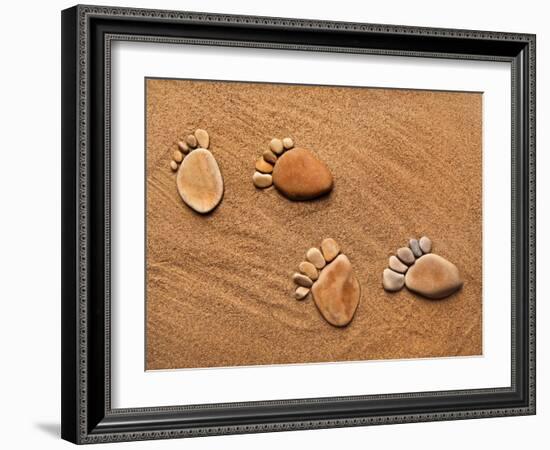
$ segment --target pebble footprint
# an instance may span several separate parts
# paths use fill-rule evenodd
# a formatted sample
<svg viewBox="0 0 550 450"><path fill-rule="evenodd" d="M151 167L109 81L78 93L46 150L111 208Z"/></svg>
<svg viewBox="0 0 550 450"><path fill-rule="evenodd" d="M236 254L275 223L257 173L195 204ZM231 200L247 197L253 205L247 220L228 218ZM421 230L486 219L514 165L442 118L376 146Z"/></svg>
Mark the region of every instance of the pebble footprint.
<svg viewBox="0 0 550 450"><path fill-rule="evenodd" d="M298 300L304 300L311 293L318 310L326 321L335 327L345 327L351 322L360 301L361 293L361 287L353 272L352 266L347 256L340 252L340 248L334 239L328 238L321 243L321 249L311 247L306 253L306 260L299 264L299 271L293 275L293 280L297 287L293 296Z"/></svg>
<svg viewBox="0 0 550 450"><path fill-rule="evenodd" d="M321 161L308 149L295 147L292 139L288 137L281 140L276 138L272 139L268 147L257 161L255 167L256 171L253 175L252 179L255 186L260 189L264 189L274 185L278 191L288 199L296 201L310 200L327 194L333 189L333 177L327 166Z"/></svg>
<svg viewBox="0 0 550 450"><path fill-rule="evenodd" d="M395 255L389 257L389 267L383 271L383 286L386 291L395 292L406 286L408 289L429 299L442 299L451 295L462 287L463 283L460 277L458 268L452 263L439 255L431 253L432 243L430 239L424 236L420 240L410 239L408 247L399 248Z"/></svg>
<svg viewBox="0 0 550 450"><path fill-rule="evenodd" d="M216 160L209 150L210 140L208 133L202 129L197 129L194 133L189 135L183 140L178 143L178 149L174 151L170 167L176 174L176 184L178 192L184 202L191 208L197 212L203 214L211 212L220 202L223 196L224 188L223 178Z"/></svg>

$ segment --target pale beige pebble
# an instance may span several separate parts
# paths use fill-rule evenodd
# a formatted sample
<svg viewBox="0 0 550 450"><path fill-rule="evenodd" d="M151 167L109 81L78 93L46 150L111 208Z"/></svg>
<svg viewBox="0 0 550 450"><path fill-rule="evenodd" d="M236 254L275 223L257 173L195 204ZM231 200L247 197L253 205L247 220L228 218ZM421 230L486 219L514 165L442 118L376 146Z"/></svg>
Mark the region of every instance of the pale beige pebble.
<svg viewBox="0 0 550 450"><path fill-rule="evenodd" d="M419 243L420 248L424 254L429 253L431 252L432 244L431 240L428 237L424 236L420 238Z"/></svg>
<svg viewBox="0 0 550 450"><path fill-rule="evenodd" d="M328 262L332 261L340 252L340 247L334 239L330 238L327 238L322 241L321 245L321 249L324 259Z"/></svg>
<svg viewBox="0 0 550 450"><path fill-rule="evenodd" d="M219 204L223 197L224 185L222 176L216 160L210 151L205 149L197 149L189 154L183 161L177 174L176 183L179 193L185 203L194 210L200 213L207 213L211 211Z"/></svg>
<svg viewBox="0 0 550 450"><path fill-rule="evenodd" d="M252 178L253 180L254 185L258 188L266 188L272 185L272 177L270 174L266 174L259 172L255 172Z"/></svg>
<svg viewBox="0 0 550 450"><path fill-rule="evenodd" d="M410 239L409 242L409 246L411 249L415 257L417 258L421 256L422 256L422 252L420 248L419 243L417 239Z"/></svg>
<svg viewBox="0 0 550 450"><path fill-rule="evenodd" d="M310 278L303 274L299 273L294 273L293 277L293 280L297 285L309 288L313 285L313 281Z"/></svg>
<svg viewBox="0 0 550 450"><path fill-rule="evenodd" d="M402 289L405 283L405 275L395 272L387 267L383 272L383 286L386 291L394 292Z"/></svg>
<svg viewBox="0 0 550 450"><path fill-rule="evenodd" d="M284 149L283 142L279 139L276 138L272 139L269 145L270 149L276 154L279 155L283 153Z"/></svg>
<svg viewBox="0 0 550 450"><path fill-rule="evenodd" d="M189 147L192 148L196 148L197 146L197 140L195 136L193 135L188 135L186 138L186 142Z"/></svg>
<svg viewBox="0 0 550 450"><path fill-rule="evenodd" d="M414 255L411 249L407 247L402 247L397 250L397 257L403 262L408 265L410 265L414 263L415 259Z"/></svg>
<svg viewBox="0 0 550 450"><path fill-rule="evenodd" d="M272 164L275 164L277 160L277 156L270 150L265 150L263 153L263 159Z"/></svg>
<svg viewBox="0 0 550 450"><path fill-rule="evenodd" d="M175 162L180 163L183 161L183 154L181 151L177 150L175 150L173 154L173 158Z"/></svg>
<svg viewBox="0 0 550 450"><path fill-rule="evenodd" d="M197 129L194 134L195 137L198 143L199 147L203 148L208 149L209 145L209 136L206 130L202 129Z"/></svg>
<svg viewBox="0 0 550 450"><path fill-rule="evenodd" d="M393 270L394 271L401 273L405 273L407 271L408 267L408 266L402 263L396 256L392 255L389 259L389 268Z"/></svg>
<svg viewBox="0 0 550 450"><path fill-rule="evenodd" d="M274 166L269 163L262 157L257 160L255 167L257 171L264 173L272 173L273 171L273 167Z"/></svg>
<svg viewBox="0 0 550 450"><path fill-rule="evenodd" d="M300 263L299 268L300 272L301 272L307 276L312 280L317 280L319 275L317 268L311 263L307 261L305 261Z"/></svg>
<svg viewBox="0 0 550 450"><path fill-rule="evenodd" d="M282 141L284 149L288 150L294 147L294 143L292 139L289 137L287 137L282 140Z"/></svg>
<svg viewBox="0 0 550 450"><path fill-rule="evenodd" d="M306 253L306 259L310 262L318 269L322 269L326 264L326 262L321 252L318 248L310 248Z"/></svg>
<svg viewBox="0 0 550 450"><path fill-rule="evenodd" d="M455 265L439 255L433 254L426 254L418 259L412 267L408 271L405 277L405 283L408 289L430 299L441 299L449 296L461 288L463 283L460 277L458 269Z"/></svg>
<svg viewBox="0 0 550 450"><path fill-rule="evenodd" d="M310 289L302 286L300 286L296 288L294 295L295 299L300 300L302 300L306 298L310 291Z"/></svg>
<svg viewBox="0 0 550 450"><path fill-rule="evenodd" d="M182 141L180 141L179 143L178 141L178 146L181 152L185 154L189 153L190 149L186 142Z"/></svg>
<svg viewBox="0 0 550 450"><path fill-rule="evenodd" d="M348 258L341 253L338 257L322 271L318 279L312 287L312 293L315 304L325 320L332 325L340 327L348 325L351 321L359 304L361 295L361 287L353 272L352 266Z"/></svg>
<svg viewBox="0 0 550 450"><path fill-rule="evenodd" d="M174 162L173 159L170 163L170 166L173 171L176 171L177 170L179 166L178 165L175 160Z"/></svg>

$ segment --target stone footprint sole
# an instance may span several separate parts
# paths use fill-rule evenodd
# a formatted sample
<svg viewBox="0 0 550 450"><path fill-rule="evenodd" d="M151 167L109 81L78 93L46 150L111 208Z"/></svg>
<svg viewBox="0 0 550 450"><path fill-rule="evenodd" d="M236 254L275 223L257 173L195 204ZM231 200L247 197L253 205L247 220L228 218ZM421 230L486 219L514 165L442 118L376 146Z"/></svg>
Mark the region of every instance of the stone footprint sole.
<svg viewBox="0 0 550 450"><path fill-rule="evenodd" d="M288 137L281 140L277 138L272 139L269 146L255 164L255 172L252 177L253 183L258 189L264 189L274 185L278 191L288 199L296 201L310 200L325 195L333 189L333 177L328 167L309 150L304 148L296 148L292 139Z"/></svg>
<svg viewBox="0 0 550 450"><path fill-rule="evenodd" d="M462 288L463 284L457 267L452 263L439 255L431 253L432 249L432 241L425 236L419 239L410 239L407 247L402 247L397 250L395 255L390 256L387 268L383 271L382 280L384 289L389 292L395 292L400 290L404 287L424 297L431 299L442 299L447 297Z"/></svg>
<svg viewBox="0 0 550 450"><path fill-rule="evenodd" d="M222 200L224 189L223 179L216 159L208 149L210 144L210 137L206 130L197 129L193 134L189 134L186 138L178 143L178 149L174 150L170 166L176 174L176 184L179 195L190 208L199 213L206 214L215 209Z"/></svg>
<svg viewBox="0 0 550 450"><path fill-rule="evenodd" d="M321 248L312 247L306 253L306 260L298 264L299 272L294 273L293 280L297 286L294 293L294 298L298 300L305 300L311 292L317 308L325 320L330 324L337 327L345 327L351 322L359 304L361 295L360 285L353 272L353 268L347 256L340 252L340 247L334 239L328 238L321 243Z"/></svg>

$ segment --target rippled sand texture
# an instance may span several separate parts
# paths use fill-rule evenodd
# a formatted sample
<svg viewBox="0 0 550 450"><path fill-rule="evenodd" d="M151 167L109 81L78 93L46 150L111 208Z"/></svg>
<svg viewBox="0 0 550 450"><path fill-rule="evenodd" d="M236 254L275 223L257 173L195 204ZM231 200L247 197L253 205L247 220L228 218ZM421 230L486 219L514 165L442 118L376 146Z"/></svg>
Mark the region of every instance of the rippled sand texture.
<svg viewBox="0 0 550 450"><path fill-rule="evenodd" d="M482 353L482 121L482 94L357 88L305 86L147 79L147 235L146 368L156 369L478 355ZM345 329L337 329L323 320L310 296L307 301L294 301L292 275L309 247L319 244L324 237L334 237L352 263L362 287L362 298L352 323ZM310 148L330 166L336 186L329 196L313 202L290 202L273 189L257 190L251 180L256 159L266 149L271 138L291 136L297 145ZM391 255L411 237L430 236L436 252L456 264L465 283L462 291L443 301L424 300L405 289L395 294L384 292L380 279ZM185 205L179 196L169 163L177 140L198 127L209 131L211 138L210 148L219 163L226 184L222 203L210 216L200 216Z"/></svg>

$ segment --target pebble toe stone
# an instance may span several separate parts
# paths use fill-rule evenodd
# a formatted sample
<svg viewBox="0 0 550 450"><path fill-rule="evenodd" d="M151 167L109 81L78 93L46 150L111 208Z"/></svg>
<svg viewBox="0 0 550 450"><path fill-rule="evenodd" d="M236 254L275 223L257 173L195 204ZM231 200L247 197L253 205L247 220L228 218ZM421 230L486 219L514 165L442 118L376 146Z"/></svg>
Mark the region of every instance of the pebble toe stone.
<svg viewBox="0 0 550 450"><path fill-rule="evenodd" d="M258 159L255 166L256 170L263 173L272 173L273 171L273 167L274 166L269 163L262 157L263 158Z"/></svg>
<svg viewBox="0 0 550 450"><path fill-rule="evenodd" d="M277 155L276 155L270 150L265 150L262 156L263 156L263 159L272 164L275 164L277 161Z"/></svg>
<svg viewBox="0 0 550 450"><path fill-rule="evenodd" d="M300 263L299 268L300 272L307 276L312 280L317 280L319 275L317 268L311 263L307 261L303 261L305 262Z"/></svg>
<svg viewBox="0 0 550 450"><path fill-rule="evenodd" d="M340 251L340 247L334 239L330 238L327 238L322 241L321 245L321 249L324 259L328 262L332 261L338 255Z"/></svg>
<svg viewBox="0 0 550 450"><path fill-rule="evenodd" d="M422 252L420 248L418 240L414 239L410 239L409 244L409 248L410 246L411 250L416 258L422 256Z"/></svg>
<svg viewBox="0 0 550 450"><path fill-rule="evenodd" d="M292 148L293 148L294 144L293 140L289 137L282 139L282 141L284 149L288 150Z"/></svg>
<svg viewBox="0 0 550 450"><path fill-rule="evenodd" d="M270 149L277 155L280 155L284 150L283 142L279 139L275 138L273 139L272 139L269 145Z"/></svg>
<svg viewBox="0 0 550 450"><path fill-rule="evenodd" d="M463 282L460 277L458 269L455 265L439 255L429 253L423 256L417 260L413 266L409 268L405 277L405 283L408 289L430 299L441 299L450 295L462 287Z"/></svg>
<svg viewBox="0 0 550 450"><path fill-rule="evenodd" d="M297 285L309 288L312 286L313 282L310 278L303 274L299 273L295 273L293 276L293 280Z"/></svg>
<svg viewBox="0 0 550 450"><path fill-rule="evenodd" d="M224 185L222 176L218 165L213 155L208 150L200 148L190 153L183 161L177 173L176 182L178 191L184 202L191 208L200 213L207 213L213 210L220 202L223 196Z"/></svg>
<svg viewBox="0 0 550 450"><path fill-rule="evenodd" d="M196 148L197 146L197 140L195 136L193 135L188 135L186 138L186 142L189 147L192 148Z"/></svg>
<svg viewBox="0 0 550 450"><path fill-rule="evenodd" d="M399 290L404 287L405 281L405 277L403 274L395 272L387 267L383 272L383 286L386 291L394 292Z"/></svg>
<svg viewBox="0 0 550 450"><path fill-rule="evenodd" d="M311 290L315 304L324 318L331 324L338 327L342 327L348 325L351 321L354 315L360 300L361 292L360 285L353 273L352 265L346 255L340 254L321 273Z"/></svg>
<svg viewBox="0 0 550 450"><path fill-rule="evenodd" d="M407 271L408 267L408 266L402 263L396 256L392 255L389 259L389 266L393 271L401 273L405 273Z"/></svg>
<svg viewBox="0 0 550 450"><path fill-rule="evenodd" d="M322 269L326 264L325 260L320 250L316 248L311 248L307 251L306 255L306 259L310 262L318 269Z"/></svg>
<svg viewBox="0 0 550 450"><path fill-rule="evenodd" d="M272 177L270 174L266 174L259 172L255 172L252 178L253 178L253 182L256 187L261 188L266 188L272 185Z"/></svg>
<svg viewBox="0 0 550 450"><path fill-rule="evenodd" d="M199 147L203 148L208 149L209 145L209 136L206 130L201 129L197 129L194 134L199 146Z"/></svg>
<svg viewBox="0 0 550 450"><path fill-rule="evenodd" d="M419 241L419 246L423 253L429 253L431 252L432 244L431 240L425 236L423 236Z"/></svg>
<svg viewBox="0 0 550 450"><path fill-rule="evenodd" d="M310 291L310 289L302 286L300 286L296 288L294 296L296 300L302 300L306 298Z"/></svg>
<svg viewBox="0 0 550 450"><path fill-rule="evenodd" d="M291 200L297 200L297 201L314 199L330 192L333 187L333 178L331 173L327 166L314 155L311 151L304 148L293 148L295 149L289 150L279 157L274 169L273 170L273 182L275 186L283 195Z"/></svg>
<svg viewBox="0 0 550 450"><path fill-rule="evenodd" d="M414 263L415 262L415 258L413 253L411 249L407 247L402 247L397 250L397 257L404 263L408 265L410 265Z"/></svg>

